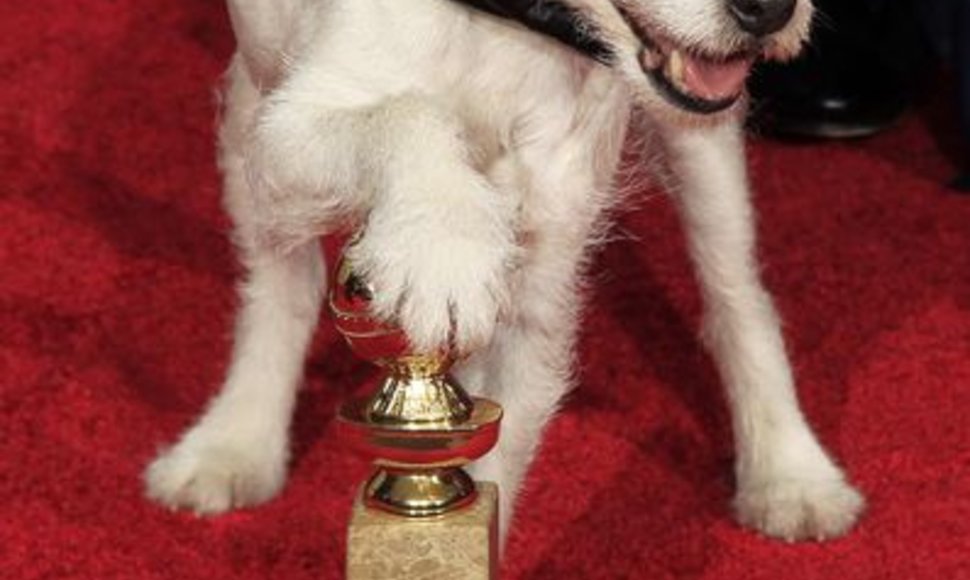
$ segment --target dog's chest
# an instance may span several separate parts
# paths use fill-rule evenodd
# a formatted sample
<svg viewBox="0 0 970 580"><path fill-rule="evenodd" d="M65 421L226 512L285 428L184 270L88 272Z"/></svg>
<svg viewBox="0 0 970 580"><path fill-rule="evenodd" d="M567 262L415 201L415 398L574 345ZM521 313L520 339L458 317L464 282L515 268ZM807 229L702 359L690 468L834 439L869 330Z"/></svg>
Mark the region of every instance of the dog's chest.
<svg viewBox="0 0 970 580"><path fill-rule="evenodd" d="M588 198L592 189L603 189L617 152L615 145L624 130L629 106L625 90L612 72L550 39L500 19L486 16L450 0L332 0L341 10L335 10L310 57L312 64L320 69L320 90L343 97L348 107L373 103L374 94L389 97L404 94L420 94L459 120L472 162L500 188L515 197L527 216L531 207L543 207L543 220L554 207L566 214L596 213ZM595 167L601 174L594 179L582 174ZM588 188L562 187L583 181Z"/></svg>
<svg viewBox="0 0 970 580"><path fill-rule="evenodd" d="M472 150L489 157L538 140L558 141L566 138L581 116L594 104L589 101L603 96L589 92L590 82L602 84L602 76L609 76L605 70L552 40L501 19L485 15L451 0L330 0L335 3L328 27L321 32L314 60L322 66L342 69L369 93L423 93L463 121Z"/></svg>
<svg viewBox="0 0 970 580"><path fill-rule="evenodd" d="M434 60L434 71L427 79L427 89L464 120L466 139L480 169L497 177L502 174L519 184L557 178L549 174L549 167L569 163L560 159L585 157L576 151L591 152L593 158L600 148L606 158L614 153L602 145L624 131L630 108L623 82L607 69L545 37L488 17L474 17L464 28L456 27L448 42L447 56ZM515 177L507 175L512 167L517 168Z"/></svg>

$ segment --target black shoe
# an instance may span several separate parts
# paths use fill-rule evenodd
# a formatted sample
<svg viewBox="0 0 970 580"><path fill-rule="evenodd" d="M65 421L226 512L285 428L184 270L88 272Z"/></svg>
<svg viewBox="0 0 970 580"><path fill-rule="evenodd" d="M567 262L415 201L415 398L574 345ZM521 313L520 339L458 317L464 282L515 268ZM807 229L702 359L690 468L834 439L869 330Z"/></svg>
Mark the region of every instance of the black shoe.
<svg viewBox="0 0 970 580"><path fill-rule="evenodd" d="M780 136L810 138L858 138L872 135L892 125L906 109L908 102L905 90L888 68L883 67L876 61L857 54L825 52L813 52L789 65L767 64L755 73L751 83L753 126L761 132Z"/></svg>
<svg viewBox="0 0 970 580"><path fill-rule="evenodd" d="M908 45L906 25L891 25L891 21L906 20L903 13L880 17L867 8L867 2L839 0L818 0L816 4L824 15L814 32L812 40L802 57L789 64L768 63L756 70L751 82L753 126L762 132L780 136L818 138L848 138L869 136L890 126L907 108L909 90L902 78L908 74L904 67L891 67L889 63L896 65L905 60L886 48L893 43Z"/></svg>

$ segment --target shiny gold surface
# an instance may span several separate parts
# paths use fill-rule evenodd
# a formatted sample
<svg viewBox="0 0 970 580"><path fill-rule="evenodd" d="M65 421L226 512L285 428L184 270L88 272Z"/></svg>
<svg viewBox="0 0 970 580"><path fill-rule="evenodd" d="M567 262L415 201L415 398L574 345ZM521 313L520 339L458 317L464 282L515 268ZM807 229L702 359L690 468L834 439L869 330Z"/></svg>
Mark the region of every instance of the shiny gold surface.
<svg viewBox="0 0 970 580"><path fill-rule="evenodd" d="M366 400L351 401L342 407L338 416L338 427L346 443L359 453L372 458L377 465L419 469L458 466L466 464L479 458L489 451L497 441L502 411L498 405L486 400L475 399L472 415L462 423L394 423L376 424L368 418Z"/></svg>
<svg viewBox="0 0 970 580"><path fill-rule="evenodd" d="M365 488L365 505L396 515L419 518L441 515L470 506L477 496L476 485L461 467L489 452L497 441L502 412L499 406L487 400L470 398L449 373L454 360L450 353L425 354L412 352L404 333L393 325L371 318L368 308L375 290L356 274L345 257L340 261L329 301L336 326L356 354L382 367L385 374L377 383L373 394L368 398L349 401L340 410L337 426L345 441L358 452L372 459L378 468Z"/></svg>
<svg viewBox="0 0 970 580"><path fill-rule="evenodd" d="M459 467L419 471L385 468L378 471L368 483L365 489L364 503L369 507L408 517L428 517L442 515L467 506L474 502L478 495L474 481Z"/></svg>
<svg viewBox="0 0 970 580"><path fill-rule="evenodd" d="M448 375L391 375L382 382L377 393L370 400L367 413L369 420L379 424L387 424L460 423L468 419L472 413L473 403L459 386Z"/></svg>

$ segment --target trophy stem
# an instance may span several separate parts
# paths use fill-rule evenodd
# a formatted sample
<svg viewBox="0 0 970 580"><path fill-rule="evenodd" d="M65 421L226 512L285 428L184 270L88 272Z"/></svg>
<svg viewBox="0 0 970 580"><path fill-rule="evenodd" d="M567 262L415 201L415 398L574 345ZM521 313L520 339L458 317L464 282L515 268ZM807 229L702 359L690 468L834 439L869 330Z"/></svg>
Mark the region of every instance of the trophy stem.
<svg viewBox="0 0 970 580"><path fill-rule="evenodd" d="M444 426L462 423L470 417L474 408L474 403L460 386L448 374L415 374L396 369L381 382L368 405L368 420L378 424L388 424L409 425L416 428L436 424Z"/></svg>
<svg viewBox="0 0 970 580"><path fill-rule="evenodd" d="M417 471L391 468L380 468L365 486L364 503L369 507L405 517L427 517L443 515L468 506L475 502L478 496L476 485L470 476L459 466Z"/></svg>

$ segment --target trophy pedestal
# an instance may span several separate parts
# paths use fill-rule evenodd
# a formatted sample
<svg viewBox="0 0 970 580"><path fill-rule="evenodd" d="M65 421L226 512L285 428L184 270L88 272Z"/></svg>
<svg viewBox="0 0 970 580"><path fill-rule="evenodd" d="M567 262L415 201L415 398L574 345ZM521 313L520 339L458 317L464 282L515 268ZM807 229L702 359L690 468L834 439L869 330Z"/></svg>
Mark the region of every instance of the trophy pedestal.
<svg viewBox="0 0 970 580"><path fill-rule="evenodd" d="M450 345L428 353L413 352L404 331L391 323L374 319L369 309L375 292L346 259L340 261L330 295L330 308L336 327L355 353L385 370L372 386L369 397L349 400L340 408L335 425L348 446L373 462L376 470L363 487L354 507L348 535L347 574L348 580L498 580L498 489L493 483L476 484L462 467L486 454L497 443L503 409L491 400L470 397L449 371L461 357Z"/></svg>
<svg viewBox="0 0 970 580"><path fill-rule="evenodd" d="M347 580L424 580L445 578L456 580L498 580L498 489L493 483L478 483L479 495L475 503L461 510L430 518L405 518L365 507L361 494L355 503L348 537Z"/></svg>

